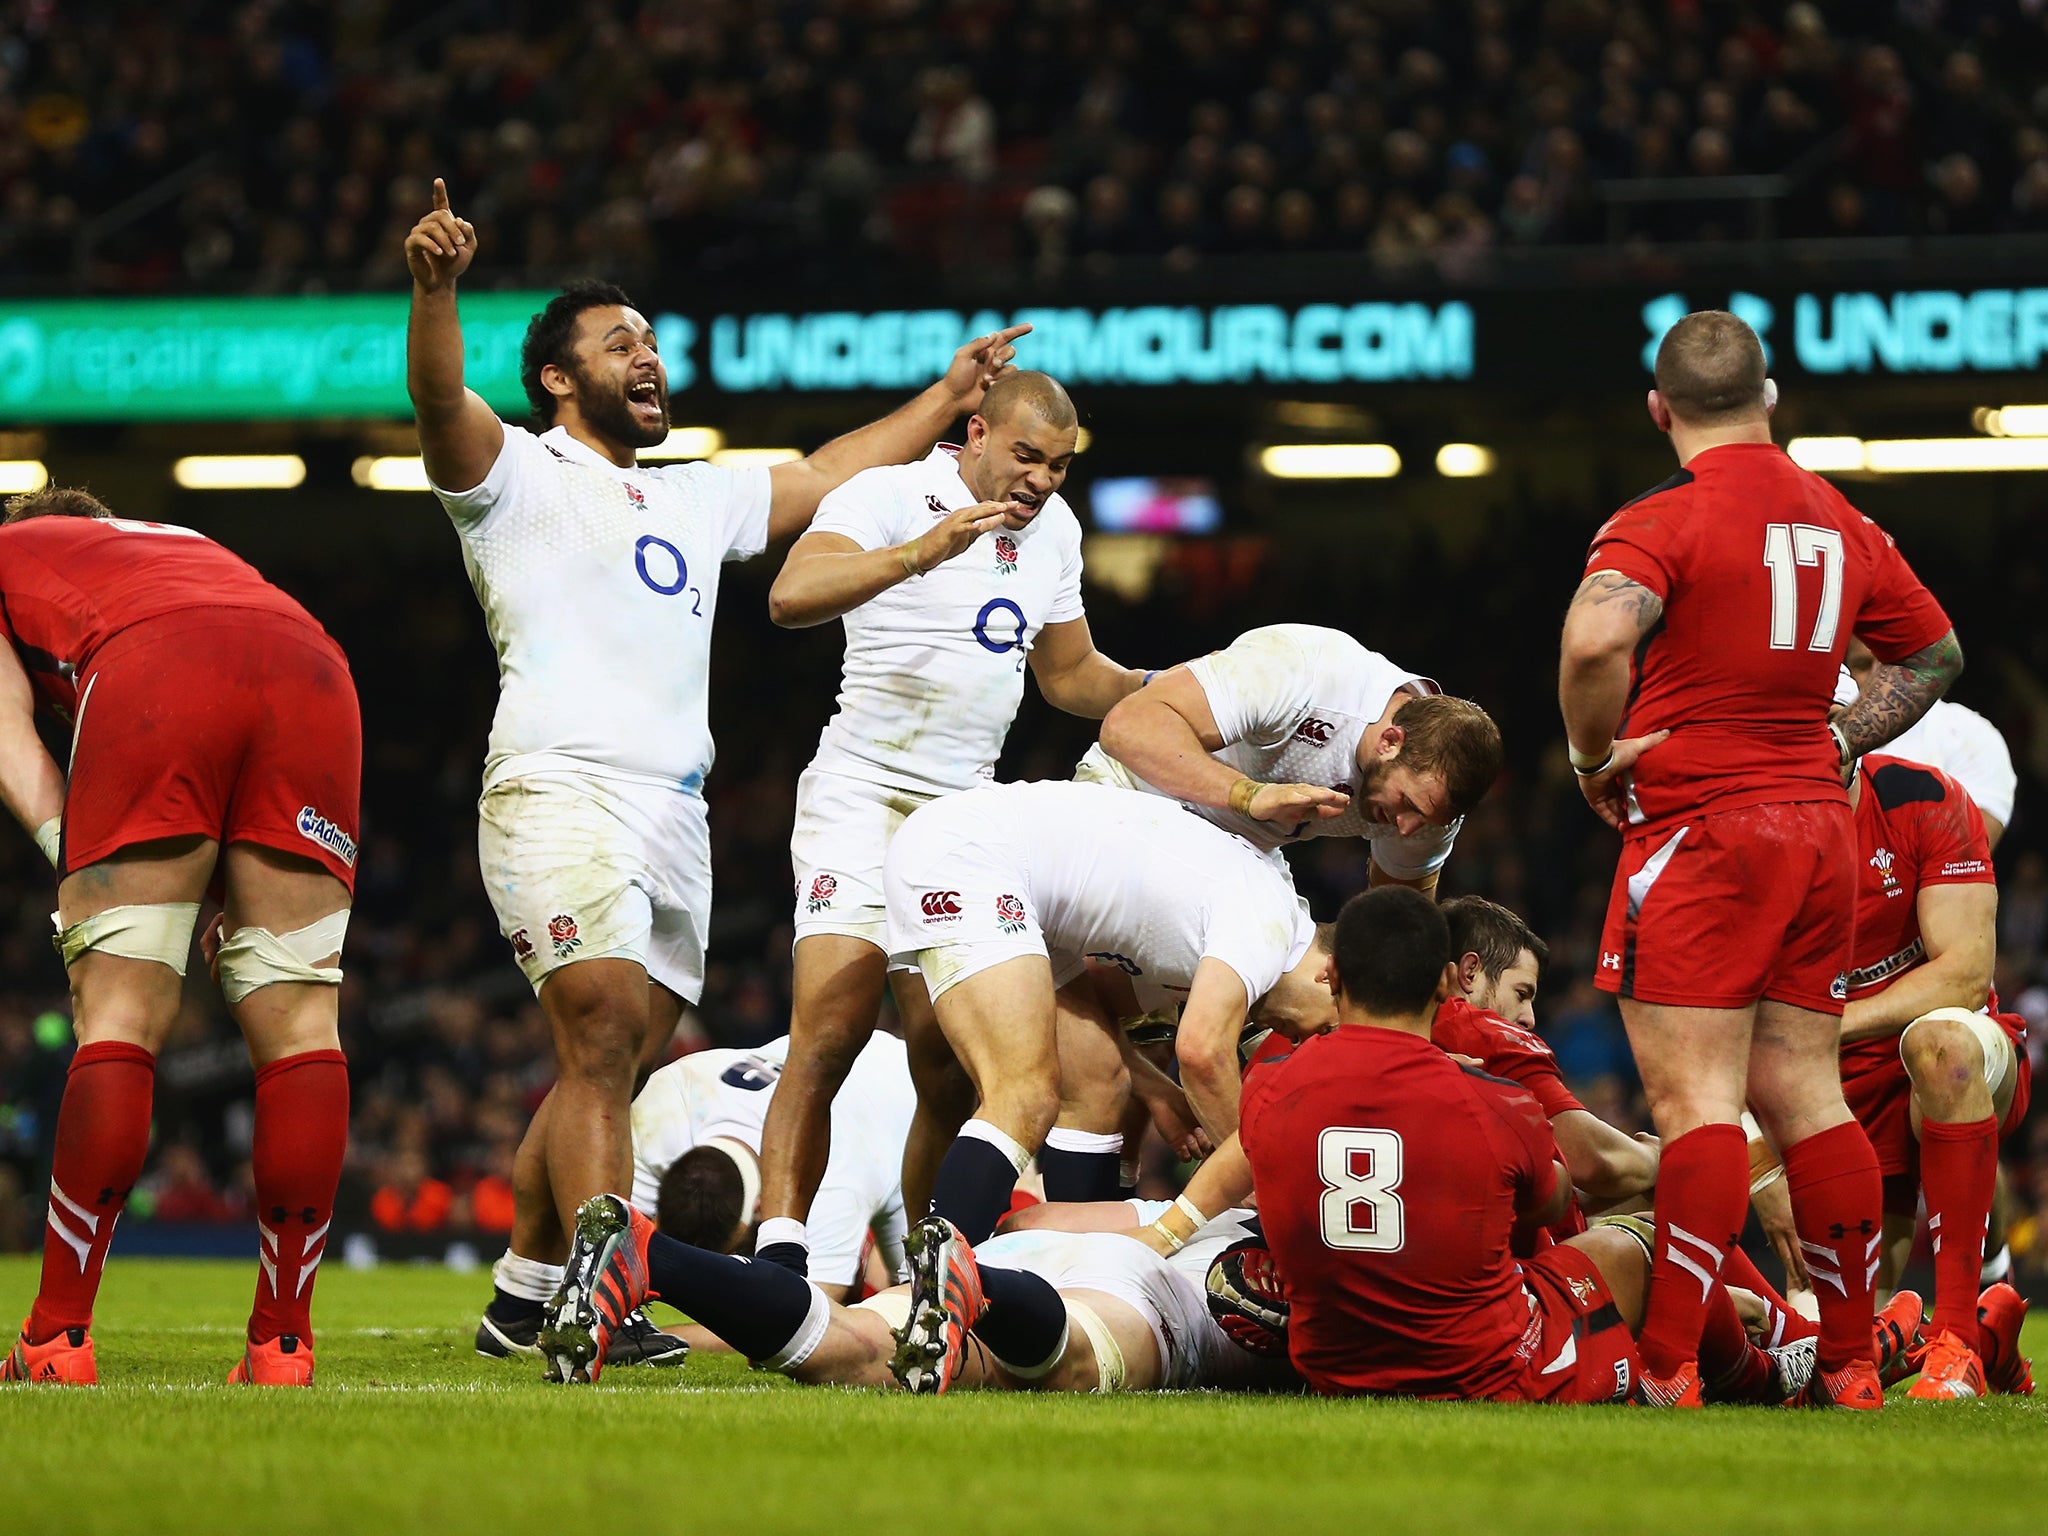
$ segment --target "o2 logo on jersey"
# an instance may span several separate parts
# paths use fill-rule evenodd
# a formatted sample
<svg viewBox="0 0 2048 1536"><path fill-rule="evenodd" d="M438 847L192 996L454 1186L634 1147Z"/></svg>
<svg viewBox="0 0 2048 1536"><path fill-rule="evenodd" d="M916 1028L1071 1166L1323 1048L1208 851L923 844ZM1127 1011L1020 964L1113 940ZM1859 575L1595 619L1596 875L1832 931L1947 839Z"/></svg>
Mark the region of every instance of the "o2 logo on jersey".
<svg viewBox="0 0 2048 1536"><path fill-rule="evenodd" d="M652 534L640 536L635 546L634 562L639 578L649 589L662 596L678 596L687 591L692 599L692 614L702 616L702 592L689 585L687 563L681 551L669 541Z"/></svg>
<svg viewBox="0 0 2048 1536"><path fill-rule="evenodd" d="M971 633L986 650L999 655L1014 651L1018 652L1017 670L1023 670L1028 624L1020 605L1006 598L994 598L983 604Z"/></svg>
<svg viewBox="0 0 2048 1536"><path fill-rule="evenodd" d="M806 900L807 910L816 913L829 907L837 891L837 881L835 876L829 873L819 873L812 880Z"/></svg>
<svg viewBox="0 0 2048 1536"><path fill-rule="evenodd" d="M1007 534L998 534L995 539L993 547L996 559L995 572L998 576L1006 576L1014 574L1017 570L1018 546L1015 540Z"/></svg>
<svg viewBox="0 0 2048 1536"><path fill-rule="evenodd" d="M1003 894L997 898L995 906L998 925L1005 934L1014 934L1024 930L1028 916L1023 902L1013 894Z"/></svg>
<svg viewBox="0 0 2048 1536"><path fill-rule="evenodd" d="M958 920L962 910L959 891L955 890L927 891L920 899L920 909L927 923L953 922Z"/></svg>

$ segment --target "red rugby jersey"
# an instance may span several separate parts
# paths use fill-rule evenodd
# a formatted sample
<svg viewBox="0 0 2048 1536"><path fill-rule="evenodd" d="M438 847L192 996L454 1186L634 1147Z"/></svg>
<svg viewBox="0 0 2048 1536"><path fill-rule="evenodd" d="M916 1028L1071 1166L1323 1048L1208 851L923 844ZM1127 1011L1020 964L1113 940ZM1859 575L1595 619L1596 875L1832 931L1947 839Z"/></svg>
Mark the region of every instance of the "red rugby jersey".
<svg viewBox="0 0 2048 1536"><path fill-rule="evenodd" d="M42 701L68 718L76 706L76 679L107 640L128 626L178 610L211 608L255 609L282 615L319 627L304 608L235 554L194 531L168 524L68 516L44 516L0 527L0 635L13 644Z"/></svg>
<svg viewBox="0 0 2048 1536"><path fill-rule="evenodd" d="M1840 664L1852 632L1884 662L1897 662L1940 639L1952 625L1910 569L1889 536L1854 509L1823 477L1798 468L1776 445L1737 443L1706 449L1670 479L1614 514L1593 540L1585 573L1617 571L1663 599L1664 613L1638 646L1620 738L1671 728L1673 737L1644 756L1632 773L1631 821L1649 831L1701 813L1766 803L1843 799L1837 752L1826 726Z"/></svg>
<svg viewBox="0 0 2048 1536"><path fill-rule="evenodd" d="M1440 1005L1432 1029L1431 1040L1444 1051L1481 1061L1489 1074L1516 1082L1535 1099L1547 1119L1583 1107L1563 1081L1552 1048L1538 1035L1464 999L1453 996Z"/></svg>
<svg viewBox="0 0 2048 1536"><path fill-rule="evenodd" d="M1538 1104L1517 1086L1454 1063L1428 1038L1353 1024L1308 1042L1285 1060L1263 1066L1246 1079L1240 1135L1254 1174L1263 1229L1284 1279L1290 1304L1290 1358L1315 1390L1328 1394L1370 1392L1442 1398L1514 1397L1523 1378L1531 1309L1509 1243L1518 1216L1554 1194L1556 1148Z"/></svg>

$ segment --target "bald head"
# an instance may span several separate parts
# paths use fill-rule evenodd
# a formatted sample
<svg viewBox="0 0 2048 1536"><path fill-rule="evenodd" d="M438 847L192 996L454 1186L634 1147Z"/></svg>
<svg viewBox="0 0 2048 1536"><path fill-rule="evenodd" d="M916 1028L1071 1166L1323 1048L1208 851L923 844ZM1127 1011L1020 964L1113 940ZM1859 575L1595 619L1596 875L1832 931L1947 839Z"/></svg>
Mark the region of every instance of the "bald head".
<svg viewBox="0 0 2048 1536"><path fill-rule="evenodd" d="M1057 430L1067 430L1077 426L1078 420L1074 405L1064 388L1049 375L1042 372L1021 370L1005 375L987 389L978 414L992 426L1010 424L1019 411L1030 410L1047 426Z"/></svg>
<svg viewBox="0 0 2048 1536"><path fill-rule="evenodd" d="M1766 416L1766 365L1761 342L1748 324L1728 311L1710 310L1687 314L1666 334L1658 350L1654 371L1655 387L1673 416L1689 427L1719 426Z"/></svg>

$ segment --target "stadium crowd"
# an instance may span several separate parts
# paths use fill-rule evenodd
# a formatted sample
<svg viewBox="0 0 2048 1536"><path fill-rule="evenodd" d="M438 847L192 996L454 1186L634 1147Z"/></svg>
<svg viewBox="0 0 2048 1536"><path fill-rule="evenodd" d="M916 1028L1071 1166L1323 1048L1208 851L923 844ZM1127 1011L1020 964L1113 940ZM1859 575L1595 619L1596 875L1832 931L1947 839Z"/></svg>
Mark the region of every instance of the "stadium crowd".
<svg viewBox="0 0 2048 1536"><path fill-rule="evenodd" d="M1056 277L1138 258L1185 268L1237 254L1364 253L1385 273L1470 277L1500 249L1590 243L2048 232L2048 11L2027 5L1650 4L1640 0L1345 0L1106 4L1101 0L592 0L566 8L519 0L451 0L443 6L196 0L75 7L12 0L0 5L0 280L112 291L383 289L401 280L400 242L443 168L482 235L496 281L549 281L566 269L771 281L828 273L839 280L949 269ZM1782 178L1763 186L1708 180L1679 200L1615 201L1613 183L1742 176Z"/></svg>
<svg viewBox="0 0 2048 1536"><path fill-rule="evenodd" d="M495 693L495 669L454 551L334 570L330 559L263 560L347 648L363 701L366 745L363 853L341 1016L356 1109L339 1217L345 1230L463 1235L509 1231L511 1153L553 1073L548 1027L496 930L476 865L475 783ZM1612 855L1608 837L1594 830L1571 776L1540 664L1481 638L1514 629L1519 586L1486 580L1501 560L1555 589L1569 586L1576 539L1557 535L1566 509L1530 506L1499 514L1481 552L1416 542L1398 567L1339 551L1260 544L1249 584L1219 604L1198 561L1169 565L1142 602L1090 589L1090 616L1104 649L1155 665L1202 653L1248 627L1282 618L1344 625L1362 611L1497 715L1510 768L1464 829L1442 889L1481 892L1523 911L1553 947L1536 1013L1573 1089L1595 1113L1632 1130L1649 1124L1613 1000L1591 986ZM793 634L768 624L763 563L730 567L711 693L719 763L709 782L717 902L705 1000L674 1046L755 1045L787 1031L789 1015L789 846L795 782L830 708L839 663L837 625ZM32 845L0 837L0 883L18 902L0 942L0 1250L38 1240L39 1172L70 1046L63 975L45 941L49 890ZM251 1074L244 1045L195 966L186 1011L161 1062L153 1155L128 1220L239 1221L250 1215ZM1978 661L1961 693L2004 727L2021 771L2020 810L2001 849L2000 994L2034 1020L2036 1049L2048 1030L2048 870L2035 811L2048 787L2028 743L2040 737L2043 658L2020 601L1972 607L1965 628ZM2048 1273L2048 1119L2040 1112L2003 1148L2023 1210L2012 1231L2022 1272ZM1032 692L1012 734L1002 777L1064 778L1093 735L1089 724L1051 711ZM1302 889L1322 915L1364 882L1364 845L1328 838L1292 850ZM1963 591L1969 563L1908 535L1915 559L1936 591ZM1155 1142L1148 1188L1169 1198L1176 1184L1171 1156ZM771 695L751 681L772 657L779 683ZM401 516L441 518L424 497ZM1449 606L1424 596L1445 590L1466 595Z"/></svg>

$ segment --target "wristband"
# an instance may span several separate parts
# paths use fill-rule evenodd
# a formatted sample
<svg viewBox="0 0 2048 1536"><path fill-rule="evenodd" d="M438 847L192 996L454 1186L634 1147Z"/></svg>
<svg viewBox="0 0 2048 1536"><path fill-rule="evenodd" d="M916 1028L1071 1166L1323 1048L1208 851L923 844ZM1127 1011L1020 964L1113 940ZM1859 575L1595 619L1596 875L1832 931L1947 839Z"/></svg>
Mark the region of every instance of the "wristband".
<svg viewBox="0 0 2048 1536"><path fill-rule="evenodd" d="M1186 1239L1178 1235L1165 1225L1165 1220L1163 1216L1151 1225L1151 1230L1157 1233L1169 1245L1169 1254L1178 1254L1186 1245Z"/></svg>
<svg viewBox="0 0 2048 1536"><path fill-rule="evenodd" d="M921 576L924 572L916 562L916 544L912 542L900 547L899 553L900 559L907 576L913 578Z"/></svg>
<svg viewBox="0 0 2048 1536"><path fill-rule="evenodd" d="M1614 748L1612 742L1600 755L1582 752L1568 741L1568 753L1573 770L1583 777L1596 776L1607 768L1613 760Z"/></svg>
<svg viewBox="0 0 2048 1536"><path fill-rule="evenodd" d="M1207 1224L1210 1218L1201 1211L1184 1193L1177 1196L1172 1205L1188 1217L1197 1231Z"/></svg>
<svg viewBox="0 0 2048 1536"><path fill-rule="evenodd" d="M1854 756L1844 733L1836 722L1830 721L1828 725L1829 732L1838 750L1838 765L1846 769Z"/></svg>
<svg viewBox="0 0 2048 1536"><path fill-rule="evenodd" d="M1240 777L1232 786L1228 795L1228 806L1235 813L1249 817L1252 803L1263 784L1248 777Z"/></svg>
<svg viewBox="0 0 2048 1536"><path fill-rule="evenodd" d="M40 825L33 834L36 844L54 868L58 866L60 856L62 819L61 814L50 818Z"/></svg>

